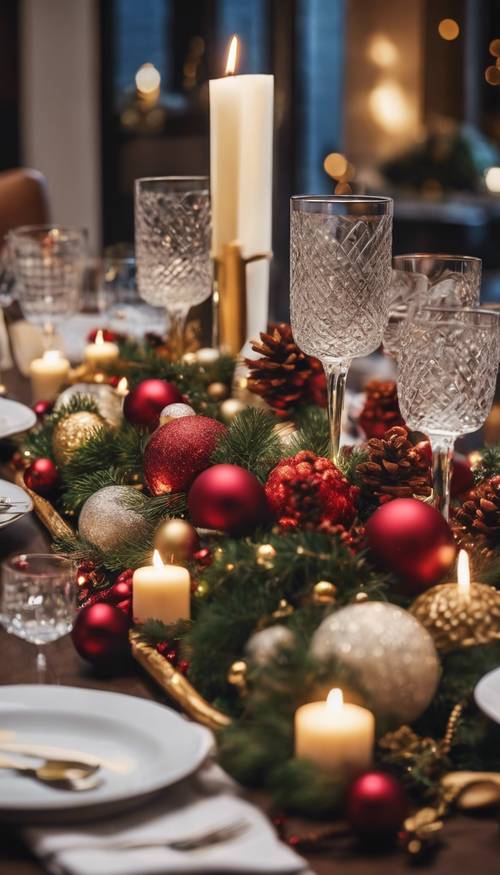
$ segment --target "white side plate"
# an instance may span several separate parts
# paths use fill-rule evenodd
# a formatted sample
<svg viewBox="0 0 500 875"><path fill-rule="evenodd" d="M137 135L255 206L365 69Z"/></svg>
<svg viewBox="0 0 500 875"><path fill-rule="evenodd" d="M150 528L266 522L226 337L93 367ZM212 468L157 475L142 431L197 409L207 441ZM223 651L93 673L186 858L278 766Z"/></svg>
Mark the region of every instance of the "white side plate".
<svg viewBox="0 0 500 875"><path fill-rule="evenodd" d="M0 529L18 520L27 513L32 510L33 504L29 495L20 487L6 480L0 479ZM9 503L13 503L9 509L2 509L2 504L4 500Z"/></svg>
<svg viewBox="0 0 500 875"><path fill-rule="evenodd" d="M0 439L21 433L28 430L34 426L36 422L36 414L29 407L11 399L0 398Z"/></svg>
<svg viewBox="0 0 500 875"><path fill-rule="evenodd" d="M500 667L483 676L476 686L474 692L474 697L477 705L486 715L496 722L500 724Z"/></svg>

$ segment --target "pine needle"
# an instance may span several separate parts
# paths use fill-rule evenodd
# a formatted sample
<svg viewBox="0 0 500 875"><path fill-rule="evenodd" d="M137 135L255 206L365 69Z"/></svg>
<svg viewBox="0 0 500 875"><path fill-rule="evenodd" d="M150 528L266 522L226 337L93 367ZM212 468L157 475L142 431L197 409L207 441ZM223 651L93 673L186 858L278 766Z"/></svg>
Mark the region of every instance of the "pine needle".
<svg viewBox="0 0 500 875"><path fill-rule="evenodd" d="M265 482L270 471L278 462L282 456L283 452L280 440L275 430L276 421L274 417L263 410L249 407L236 416L230 426L228 433L220 440L212 458L213 464L225 463L237 465L251 471L261 482Z"/></svg>

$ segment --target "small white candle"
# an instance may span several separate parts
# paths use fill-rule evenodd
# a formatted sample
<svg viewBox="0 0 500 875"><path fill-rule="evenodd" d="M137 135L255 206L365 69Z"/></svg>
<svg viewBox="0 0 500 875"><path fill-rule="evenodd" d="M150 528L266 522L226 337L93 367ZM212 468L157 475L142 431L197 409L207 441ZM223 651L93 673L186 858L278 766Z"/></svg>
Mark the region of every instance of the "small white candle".
<svg viewBox="0 0 500 875"><path fill-rule="evenodd" d="M104 341L103 332L99 330L96 335L95 342L89 344L85 347L84 356L86 362L96 368L107 366L115 362L119 355L119 347L115 343L108 341Z"/></svg>
<svg viewBox="0 0 500 875"><path fill-rule="evenodd" d="M126 377L122 377L119 381L116 387L116 391L117 395L124 399L129 392L128 381Z"/></svg>
<svg viewBox="0 0 500 875"><path fill-rule="evenodd" d="M64 358L58 350L50 350L45 352L42 358L37 358L32 361L30 365L30 371L31 387L33 402L41 400L52 401L56 399L68 376L70 365L69 361Z"/></svg>
<svg viewBox="0 0 500 875"><path fill-rule="evenodd" d="M189 572L183 567L163 563L159 554L155 549L153 557L153 565L140 568L135 571L133 577L133 616L135 622L142 623L149 619L157 619L169 624L181 619L190 619L190 606L191 584Z"/></svg>
<svg viewBox="0 0 500 875"><path fill-rule="evenodd" d="M375 728L374 716L370 711L357 705L344 703L342 691L338 689L332 689L325 702L315 702L304 705L297 709L295 716L295 755L315 763L326 771L347 780L370 766L372 762Z"/></svg>
<svg viewBox="0 0 500 875"><path fill-rule="evenodd" d="M467 552L462 548L459 552L457 564L457 581L459 601L460 605L463 606L469 605L471 601L471 590L470 575L469 560Z"/></svg>

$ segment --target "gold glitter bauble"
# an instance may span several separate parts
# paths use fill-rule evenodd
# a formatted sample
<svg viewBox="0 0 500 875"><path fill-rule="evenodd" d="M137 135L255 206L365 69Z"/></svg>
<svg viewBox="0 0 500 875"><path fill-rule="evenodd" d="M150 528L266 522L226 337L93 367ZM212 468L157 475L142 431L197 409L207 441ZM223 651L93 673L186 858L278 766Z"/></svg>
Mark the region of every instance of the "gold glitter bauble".
<svg viewBox="0 0 500 875"><path fill-rule="evenodd" d="M472 582L467 597L461 593L457 583L449 583L435 586L420 595L411 606L410 611L430 633L438 650L444 653L460 648L487 643L500 639L500 592L490 586Z"/></svg>
<svg viewBox="0 0 500 875"><path fill-rule="evenodd" d="M337 589L336 585L328 581L320 581L314 585L312 595L312 600L315 605L326 605L331 604L335 601Z"/></svg>
<svg viewBox="0 0 500 875"><path fill-rule="evenodd" d="M189 561L192 557L194 553L199 547L199 538L195 528L188 521L181 519L170 519L161 523L156 530L153 543L155 548L160 554L162 560L166 563L183 563Z"/></svg>
<svg viewBox="0 0 500 875"><path fill-rule="evenodd" d="M66 416L59 421L54 429L52 440L52 447L56 461L59 466L67 464L71 459L74 452L86 443L93 437L96 431L102 429L105 425L104 419L96 413L87 411L80 411Z"/></svg>
<svg viewBox="0 0 500 875"><path fill-rule="evenodd" d="M210 399L214 401L221 401L227 398L229 392L228 388L224 383L220 382L213 382L208 385L207 389L207 393Z"/></svg>
<svg viewBox="0 0 500 875"><path fill-rule="evenodd" d="M227 677L229 683L243 691L246 687L247 663L243 660L237 660L230 665Z"/></svg>
<svg viewBox="0 0 500 875"><path fill-rule="evenodd" d="M230 424L234 418L244 410L245 410L247 405L243 402L236 398L228 398L221 403L219 412L220 412L221 417L226 424Z"/></svg>
<svg viewBox="0 0 500 875"><path fill-rule="evenodd" d="M273 567L273 561L276 555L276 551L274 547L270 544L263 544L258 547L256 552L257 556L257 564L266 568L269 569Z"/></svg>

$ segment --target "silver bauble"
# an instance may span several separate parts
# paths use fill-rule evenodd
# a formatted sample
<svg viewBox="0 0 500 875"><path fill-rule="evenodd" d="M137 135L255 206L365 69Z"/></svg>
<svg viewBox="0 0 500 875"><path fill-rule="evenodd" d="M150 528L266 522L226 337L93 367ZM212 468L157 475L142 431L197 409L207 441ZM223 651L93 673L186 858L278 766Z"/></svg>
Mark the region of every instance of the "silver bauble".
<svg viewBox="0 0 500 875"><path fill-rule="evenodd" d="M67 404L77 395L81 395L88 396L96 402L99 414L112 426L118 426L122 422L123 416L122 412L123 398L110 386L106 384L86 383L77 383L67 388L59 395L54 407L55 410Z"/></svg>
<svg viewBox="0 0 500 875"><path fill-rule="evenodd" d="M255 665L264 666L271 662L278 656L281 649L285 647L289 647L293 645L295 636L291 630L281 624L277 624L252 634L246 645L246 653L249 658Z"/></svg>
<svg viewBox="0 0 500 875"><path fill-rule="evenodd" d="M396 725L413 722L429 705L435 693L440 677L440 664L432 638L424 627L410 613L395 605L376 601L347 606L329 615L320 625L313 635L311 649L314 656L321 661L335 659L353 673L353 679L358 680L369 698L371 706L377 715Z"/></svg>
<svg viewBox="0 0 500 875"><path fill-rule="evenodd" d="M137 542L147 533L147 524L142 516L137 512L127 507L126 500L137 492L132 486L106 486L96 492L86 500L80 513L78 527L80 536L87 540L104 552L111 550L119 543L126 540L133 540Z"/></svg>
<svg viewBox="0 0 500 875"><path fill-rule="evenodd" d="M166 424L174 419L181 418L187 416L192 416L196 415L195 410L190 405L181 402L177 402L166 405L162 410L160 414L160 426Z"/></svg>

